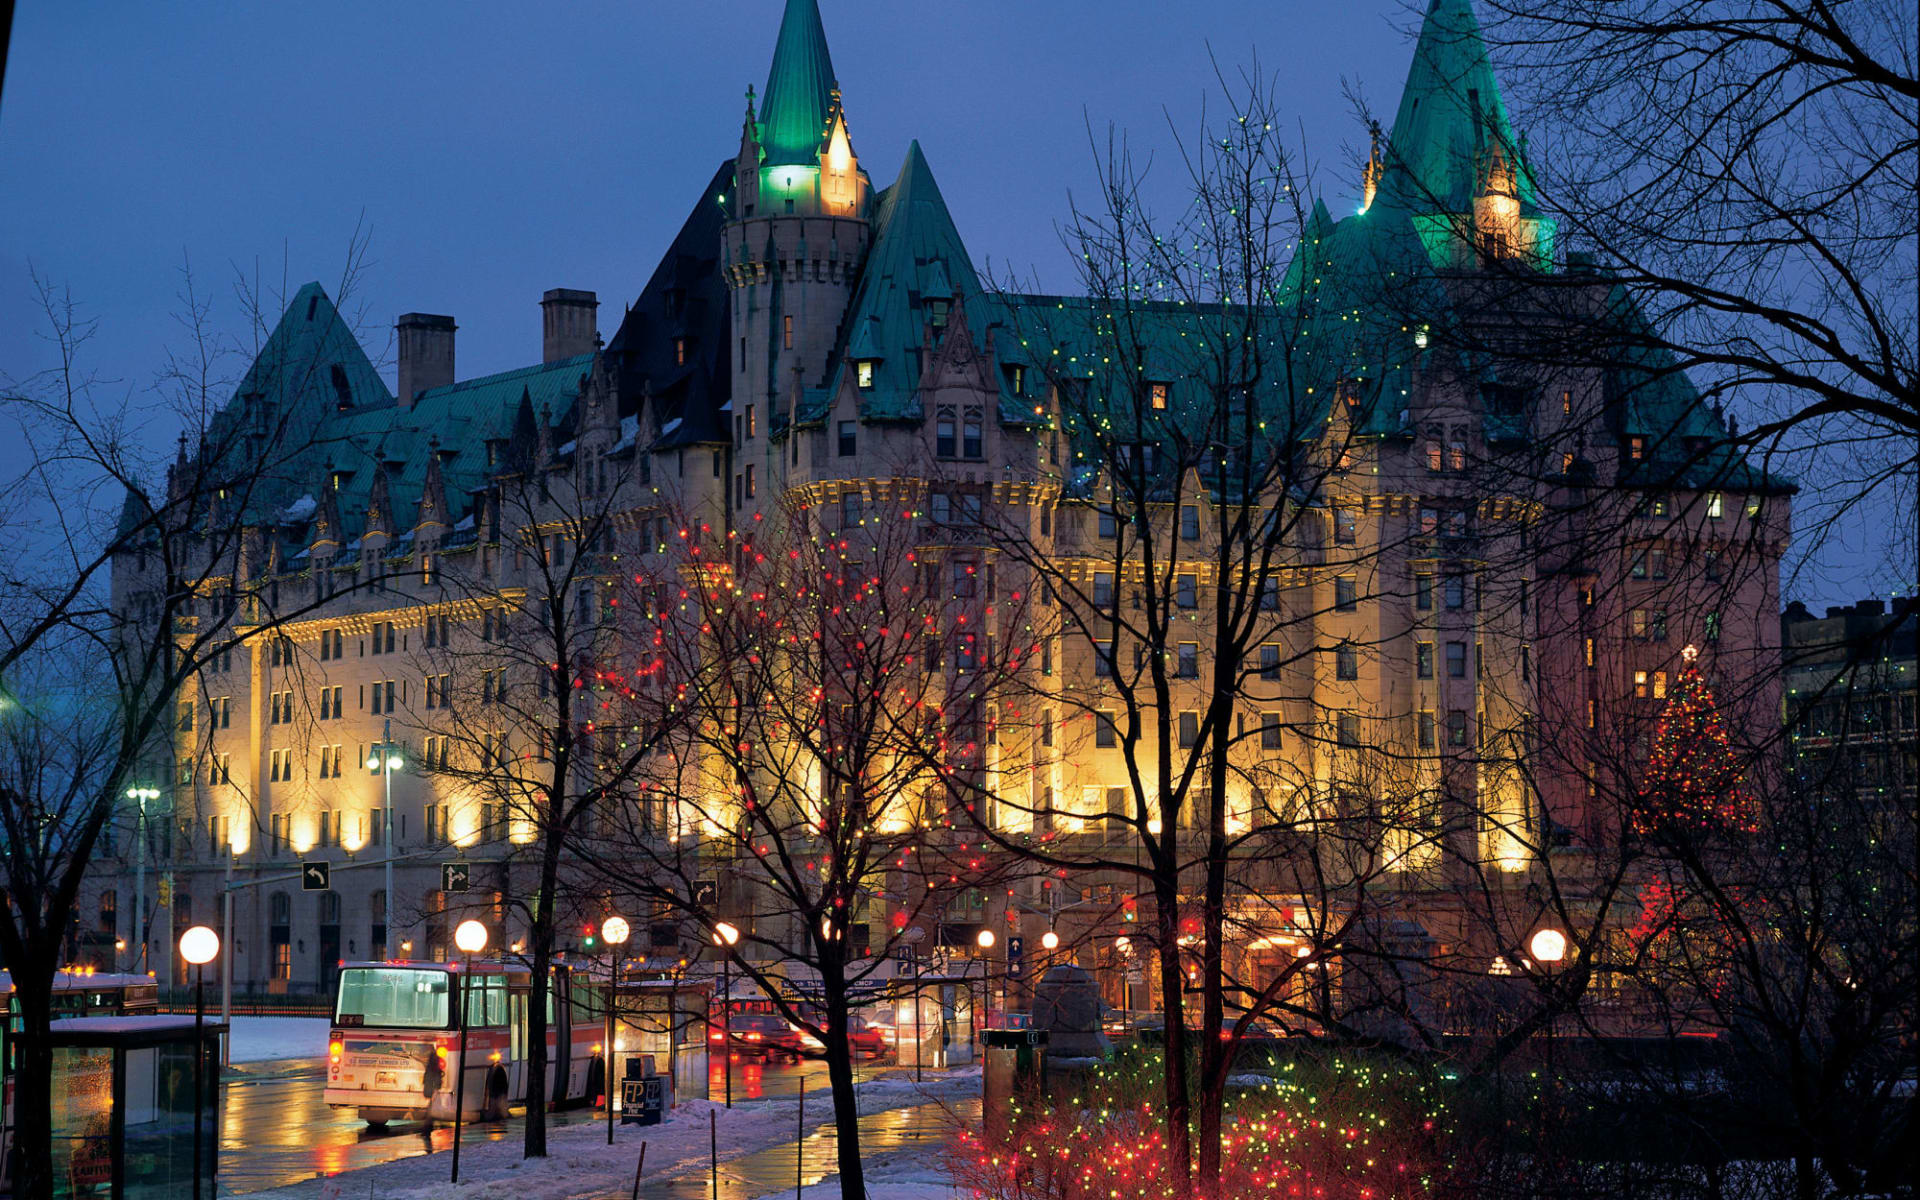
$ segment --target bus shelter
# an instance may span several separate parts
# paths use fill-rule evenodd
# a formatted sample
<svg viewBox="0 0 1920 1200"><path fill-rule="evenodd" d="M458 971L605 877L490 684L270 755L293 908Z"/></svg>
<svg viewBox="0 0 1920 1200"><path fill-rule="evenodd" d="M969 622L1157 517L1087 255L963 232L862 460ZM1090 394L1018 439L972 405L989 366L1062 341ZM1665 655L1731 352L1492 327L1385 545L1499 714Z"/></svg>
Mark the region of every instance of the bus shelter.
<svg viewBox="0 0 1920 1200"><path fill-rule="evenodd" d="M626 1077L629 1059L651 1055L654 1072L671 1077L673 1102L708 1097L708 1023L714 988L711 980L676 978L623 978L617 986L614 1010L616 1024L613 1061L619 1078Z"/></svg>
<svg viewBox="0 0 1920 1200"><path fill-rule="evenodd" d="M895 1062L900 1065L939 1069L972 1063L974 1055L975 1023L975 990L983 985L982 977L965 973L927 973L896 975L892 985L891 1020L895 1038Z"/></svg>
<svg viewBox="0 0 1920 1200"><path fill-rule="evenodd" d="M201 1071L195 1084L196 1022L189 1016L72 1017L52 1022L53 1078L52 1121L55 1198L91 1200L188 1200L193 1196L196 1166L194 1147L196 1126L200 1143L197 1168L202 1180L201 1195L212 1193L219 1145L220 1042L227 1026L218 1022L204 1022L197 1037Z"/></svg>

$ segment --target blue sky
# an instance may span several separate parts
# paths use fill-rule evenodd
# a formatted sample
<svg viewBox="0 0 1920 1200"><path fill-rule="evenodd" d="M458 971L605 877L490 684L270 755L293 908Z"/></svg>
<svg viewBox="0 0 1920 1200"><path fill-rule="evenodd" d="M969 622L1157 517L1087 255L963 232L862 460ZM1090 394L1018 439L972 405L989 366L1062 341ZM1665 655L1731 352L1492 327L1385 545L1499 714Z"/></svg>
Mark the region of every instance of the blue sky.
<svg viewBox="0 0 1920 1200"><path fill-rule="evenodd" d="M48 364L28 268L66 286L100 324L90 366L135 403L153 403L152 380L169 346L178 346L179 268L189 257L226 333L245 333L231 284L242 273L274 291L317 278L333 292L352 232L370 230L369 266L348 306L364 312L368 352L382 360L393 316L415 310L455 316L461 377L521 366L540 356L538 296L552 286L587 288L600 294L602 335L610 335L718 162L736 152L746 87L763 85L782 0L710 0L706 3L363 2L154 4L146 0L20 0L0 111L0 372L18 378ZM1124 0L931 4L821 1L857 152L879 186L890 181L910 139L918 137L977 262L999 274L1009 267L1057 289L1073 283L1056 231L1072 192L1087 193L1093 178L1086 124L1115 124L1156 155L1156 177L1171 193L1178 183L1168 119L1191 132L1213 81L1212 57L1234 72L1256 60L1277 82L1330 207L1351 206L1366 137L1343 90L1356 87L1377 111L1392 113L1408 65L1418 12L1399 0L1333 4L1220 0L1181 5ZM1820 599L1843 600L1859 589L1845 569Z"/></svg>

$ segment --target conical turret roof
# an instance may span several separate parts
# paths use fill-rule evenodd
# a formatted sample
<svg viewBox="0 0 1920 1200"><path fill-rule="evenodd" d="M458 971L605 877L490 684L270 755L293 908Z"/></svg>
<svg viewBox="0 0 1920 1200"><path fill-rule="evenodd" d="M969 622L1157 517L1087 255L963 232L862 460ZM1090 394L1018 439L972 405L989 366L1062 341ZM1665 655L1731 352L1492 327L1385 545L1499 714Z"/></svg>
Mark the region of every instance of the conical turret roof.
<svg viewBox="0 0 1920 1200"><path fill-rule="evenodd" d="M1480 172L1496 152L1512 164L1519 158L1519 149L1471 0L1432 0L1425 16L1390 138L1381 193L1411 212L1464 212L1481 189ZM1531 189L1523 168L1515 181L1523 203L1531 200Z"/></svg>
<svg viewBox="0 0 1920 1200"><path fill-rule="evenodd" d="M759 109L760 139L764 165L816 164L832 107L836 80L816 0L787 0L772 64Z"/></svg>

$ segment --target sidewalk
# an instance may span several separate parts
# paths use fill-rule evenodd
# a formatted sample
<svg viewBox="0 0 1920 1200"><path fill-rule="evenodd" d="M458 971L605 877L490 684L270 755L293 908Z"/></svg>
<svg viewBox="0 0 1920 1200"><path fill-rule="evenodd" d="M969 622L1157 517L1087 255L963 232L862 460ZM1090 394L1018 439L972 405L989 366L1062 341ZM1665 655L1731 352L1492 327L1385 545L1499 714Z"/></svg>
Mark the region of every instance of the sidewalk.
<svg viewBox="0 0 1920 1200"><path fill-rule="evenodd" d="M658 1127L618 1127L614 1148L605 1146L605 1126L597 1123L557 1129L550 1134L548 1159L530 1162L521 1159L519 1141L463 1142L460 1186L447 1183L451 1157L443 1151L254 1194L267 1200L627 1200L642 1141L648 1145L641 1195L659 1200L710 1200L709 1119L720 1148L722 1198L744 1200L794 1187L796 1153L810 1182L836 1171L830 1104L823 1090L806 1096L803 1139L799 1099L793 1097L738 1103L731 1111L712 1101L687 1101ZM942 1143L953 1126L952 1112L977 1112L981 1082L978 1068L933 1074L917 1086L907 1071L872 1080L860 1086L864 1146L870 1129L874 1152Z"/></svg>

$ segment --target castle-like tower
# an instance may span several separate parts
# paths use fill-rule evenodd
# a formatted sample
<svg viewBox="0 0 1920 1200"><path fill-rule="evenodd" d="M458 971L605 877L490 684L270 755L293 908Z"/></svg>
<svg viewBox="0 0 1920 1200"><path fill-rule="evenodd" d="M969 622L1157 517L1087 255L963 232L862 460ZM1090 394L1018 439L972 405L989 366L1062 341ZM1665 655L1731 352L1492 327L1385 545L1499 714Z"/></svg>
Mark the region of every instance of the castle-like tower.
<svg viewBox="0 0 1920 1200"><path fill-rule="evenodd" d="M803 389L822 387L833 370L831 357L871 242L871 182L854 153L817 5L811 0L788 0L766 86L757 105L750 89L735 175L735 209L724 230L723 272L729 288L733 343L732 421L736 451L732 498L736 509L753 512L763 501L777 465L770 434L791 422Z"/></svg>

